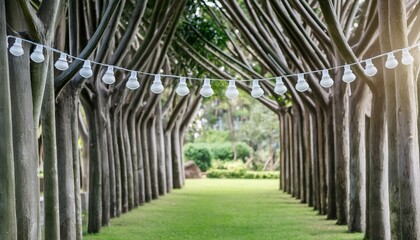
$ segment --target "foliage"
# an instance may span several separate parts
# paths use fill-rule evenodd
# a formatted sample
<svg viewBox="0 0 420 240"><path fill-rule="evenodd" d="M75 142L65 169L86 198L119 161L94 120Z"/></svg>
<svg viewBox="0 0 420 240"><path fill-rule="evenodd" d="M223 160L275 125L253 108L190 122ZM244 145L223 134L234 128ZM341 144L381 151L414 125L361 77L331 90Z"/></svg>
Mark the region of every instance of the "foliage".
<svg viewBox="0 0 420 240"><path fill-rule="evenodd" d="M211 129L207 131L203 131L199 138L196 139L195 142L207 143L222 142L228 142L230 138L229 132L225 130L217 130Z"/></svg>
<svg viewBox="0 0 420 240"><path fill-rule="evenodd" d="M230 170L245 169L246 171L246 166L243 162L239 160L235 161L226 161L216 160L212 160L211 165L212 169L221 169Z"/></svg>
<svg viewBox="0 0 420 240"><path fill-rule="evenodd" d="M148 239L180 240L195 239L219 239L234 240L238 239L245 240L263 239L272 240L282 239L305 240L309 239L320 240L345 239L359 240L363 239L363 233L348 233L346 226L335 225L335 220L325 220L325 216L318 215L313 209L286 194L278 190L278 180L223 179L209 179L191 180L187 179L185 187L181 191L177 190L152 204L147 204L117 218L112 219L109 227L104 227L100 234L84 235L85 240L115 240L120 239L129 240Z"/></svg>
<svg viewBox="0 0 420 240"><path fill-rule="evenodd" d="M228 142L223 143L215 143L211 144L205 143L189 143L184 146L184 155L187 160L191 160L195 161L202 171L206 171L210 167L212 159L219 160L228 161L233 159L233 155L232 144ZM250 156L250 147L245 143L241 142L237 144L237 158L243 161Z"/></svg>
<svg viewBox="0 0 420 240"><path fill-rule="evenodd" d="M210 167L211 159L211 155L209 150L205 144L199 144L189 143L184 146L184 154L186 159L188 160L192 160L197 164L201 171L208 171L206 170Z"/></svg>
<svg viewBox="0 0 420 240"><path fill-rule="evenodd" d="M210 178L233 178L254 179L278 179L279 177L279 172L277 171L248 171L244 169L236 169L232 170L222 169L210 169L207 173L207 177Z"/></svg>

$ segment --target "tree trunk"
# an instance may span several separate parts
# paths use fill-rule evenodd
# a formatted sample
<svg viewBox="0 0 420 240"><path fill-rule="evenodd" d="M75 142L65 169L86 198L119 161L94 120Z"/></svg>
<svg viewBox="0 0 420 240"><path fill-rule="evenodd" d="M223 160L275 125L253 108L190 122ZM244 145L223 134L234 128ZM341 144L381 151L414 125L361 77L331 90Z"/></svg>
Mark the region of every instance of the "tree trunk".
<svg viewBox="0 0 420 240"><path fill-rule="evenodd" d="M334 126L333 109L334 108L333 104L329 104L328 111L326 111L324 117L326 120L324 124L324 134L325 142L324 146L325 160L327 168L326 167L327 173L327 199L328 197L327 206L327 219L336 219L337 217L336 195L336 191L335 184L336 186L335 171L335 146L336 144L334 138L334 130L329 127Z"/></svg>
<svg viewBox="0 0 420 240"><path fill-rule="evenodd" d="M157 150L156 137L156 120L155 116L152 116L148 121L148 127L147 136L148 134L149 155L148 153L149 158L151 183L152 191L152 199L157 199L159 195L158 170Z"/></svg>
<svg viewBox="0 0 420 240"><path fill-rule="evenodd" d="M400 207L401 221L401 239L420 239L420 180L419 157L419 148L417 122L417 97L415 92L416 84L413 73L413 66L406 66L401 64L398 69L397 79L401 79L396 86L397 130L398 168L399 187ZM391 44L394 49L400 49L408 46L407 18L404 0L394 0L389 2L389 11L390 33L392 33Z"/></svg>
<svg viewBox="0 0 420 240"><path fill-rule="evenodd" d="M389 240L390 238L390 223L388 191L388 178L387 151L386 118L385 115L385 99L379 96L384 96L384 90L383 85L378 84L375 92L373 92L371 120L370 126L376 126L371 128L370 137L371 142L370 147L371 152L369 168L370 169L369 176L370 177L369 184L369 238Z"/></svg>
<svg viewBox="0 0 420 240"><path fill-rule="evenodd" d="M121 209L122 213L123 213L127 212L129 208L128 199L128 188L127 167L126 156L125 152L124 133L124 131L123 116L122 109L117 115L116 129L117 133L117 141L118 155L120 172L121 182L120 186L121 188Z"/></svg>
<svg viewBox="0 0 420 240"><path fill-rule="evenodd" d="M115 215L116 217L120 216L122 212L122 179L120 163L120 158L118 142L119 137L118 132L118 127L120 122L119 119L120 114L119 113L115 111L111 111L111 115L110 117L112 120L112 140L114 156L115 180L115 210L116 208Z"/></svg>
<svg viewBox="0 0 420 240"><path fill-rule="evenodd" d="M0 236L5 236L4 240L17 240L17 235L16 215L15 206L15 182L13 148L12 121L12 114L10 93L9 70L6 43L6 20L5 1L1 1L0 4L0 76L3 76L0 80L0 137L0 165L0 187L0 213Z"/></svg>
<svg viewBox="0 0 420 240"><path fill-rule="evenodd" d="M37 131L33 117L34 112L29 67L29 49L23 44L25 54L20 57L15 57L9 53L10 88L12 97L11 99L13 130L13 138L14 158L15 164L14 168L15 172L15 184L17 228L18 239L38 239L40 231L39 210L39 179L37 173L38 166Z"/></svg>
<svg viewBox="0 0 420 240"><path fill-rule="evenodd" d="M168 193L172 191L173 187L173 179L172 152L173 151L172 149L171 134L172 136L171 131L165 131L164 138L165 143L165 147L166 151L165 150L166 169L167 189L167 191Z"/></svg>
<svg viewBox="0 0 420 240"><path fill-rule="evenodd" d="M101 147L100 139L98 135L103 133L98 127L98 122L102 116L97 116L98 112L91 108L88 103L84 103L84 107L86 115L88 120L89 132L89 143L90 141L89 157L90 162L89 169L89 195L88 228L88 233L98 233L102 225L102 174L101 153L100 145Z"/></svg>
<svg viewBox="0 0 420 240"><path fill-rule="evenodd" d="M135 206L134 191L134 184L133 167L131 153L132 144L130 142L128 128L128 112L127 112L123 114L123 118L121 126L122 126L123 140L125 155L125 159L127 179L127 192L128 210L132 210Z"/></svg>
<svg viewBox="0 0 420 240"><path fill-rule="evenodd" d="M349 206L349 219L348 228L349 232L364 232L366 228L365 222L366 220L366 175L365 177L366 169L365 128L365 112L368 98L367 93L368 89L364 85L362 93L352 96L352 103L350 107L350 127L351 131L350 138L350 164L349 169L350 183Z"/></svg>
<svg viewBox="0 0 420 240"><path fill-rule="evenodd" d="M72 113L75 109L74 105L75 101L74 97L75 97L74 91L76 91L71 82L63 88L63 89L56 101L56 123L58 170L59 190L60 227L60 238L63 240L71 239L72 240L76 239L75 193L74 194L75 186L73 163L73 147L72 136Z"/></svg>
<svg viewBox="0 0 420 240"><path fill-rule="evenodd" d="M54 86L53 65L51 60L47 77L41 114L42 128L43 126L42 141L44 146L49 146L44 149L43 154L44 185L44 233L45 239L60 239L59 199L58 190L57 157L57 150L55 116L55 103Z"/></svg>
<svg viewBox="0 0 420 240"><path fill-rule="evenodd" d="M157 147L158 167L159 191L160 196L161 195L165 195L167 191L166 160L165 143L163 126L162 113L162 106L160 101L156 110L157 115L156 116L157 121L156 126Z"/></svg>
<svg viewBox="0 0 420 240"><path fill-rule="evenodd" d="M348 212L349 180L349 120L348 112L349 100L348 94L343 90L347 89L351 86L344 86L343 89L337 88L345 92L338 93L334 97L334 115L335 143L335 171L336 177L335 188L336 194L337 216L337 225L344 225L348 223Z"/></svg>

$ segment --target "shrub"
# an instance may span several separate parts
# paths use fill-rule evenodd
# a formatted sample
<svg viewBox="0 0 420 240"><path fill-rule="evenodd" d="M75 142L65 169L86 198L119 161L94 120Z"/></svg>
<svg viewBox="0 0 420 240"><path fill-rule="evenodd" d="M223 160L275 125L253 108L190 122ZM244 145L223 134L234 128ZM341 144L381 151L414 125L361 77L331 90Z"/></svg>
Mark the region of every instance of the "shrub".
<svg viewBox="0 0 420 240"><path fill-rule="evenodd" d="M236 146L237 150L237 157L238 159L242 159L243 161L247 160L245 159L250 157L250 155L251 147L247 144L243 142L238 142Z"/></svg>
<svg viewBox="0 0 420 240"><path fill-rule="evenodd" d="M235 178L256 179L278 179L279 177L279 172L269 171L263 171L259 172L251 171L247 171L243 169L230 170L224 169L210 169L207 173L207 177L210 178Z"/></svg>
<svg viewBox="0 0 420 240"><path fill-rule="evenodd" d="M200 170L204 172L205 171L210 167L211 161L211 155L209 150L205 144L201 144L189 143L184 146L184 155L187 160L193 160L197 165L200 169Z"/></svg>
<svg viewBox="0 0 420 240"><path fill-rule="evenodd" d="M214 159L225 160L232 160L234 155L232 147L232 143L228 142L224 142L222 143L214 143L209 145L212 155ZM246 143L242 142L238 142L236 145L237 155L237 159L242 159L243 161L250 156L250 149L251 149Z"/></svg>

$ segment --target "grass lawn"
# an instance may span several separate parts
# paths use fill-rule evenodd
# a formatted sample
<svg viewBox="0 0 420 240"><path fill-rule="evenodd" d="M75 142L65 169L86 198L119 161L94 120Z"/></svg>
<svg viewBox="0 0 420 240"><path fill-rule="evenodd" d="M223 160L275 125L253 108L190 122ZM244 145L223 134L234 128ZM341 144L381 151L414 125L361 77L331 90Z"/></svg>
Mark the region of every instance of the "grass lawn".
<svg viewBox="0 0 420 240"><path fill-rule="evenodd" d="M363 239L363 234L354 234L346 233L347 226L337 226L334 221L327 221L325 216L318 216L317 212L282 192L278 190L278 180L214 179L202 179L198 180L187 180L186 185L182 190L175 190L170 194L136 209L116 219L111 220L110 226L102 228L101 233L96 235L85 235L84 239L114 240L118 239L131 240L161 239L166 240L179 240L183 239L200 240L215 239L230 240L260 239L264 240L273 239L277 240L290 239L323 239Z"/></svg>

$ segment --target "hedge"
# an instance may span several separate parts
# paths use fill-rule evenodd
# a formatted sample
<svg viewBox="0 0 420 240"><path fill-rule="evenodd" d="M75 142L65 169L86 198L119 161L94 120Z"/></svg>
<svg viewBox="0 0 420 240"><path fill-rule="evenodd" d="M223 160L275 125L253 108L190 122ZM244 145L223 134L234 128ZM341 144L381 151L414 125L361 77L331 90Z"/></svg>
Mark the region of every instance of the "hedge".
<svg viewBox="0 0 420 240"><path fill-rule="evenodd" d="M242 169L236 170L213 169L212 169L210 169L207 173L207 177L210 178L231 178L252 179L278 179L280 175L278 171L247 171Z"/></svg>

